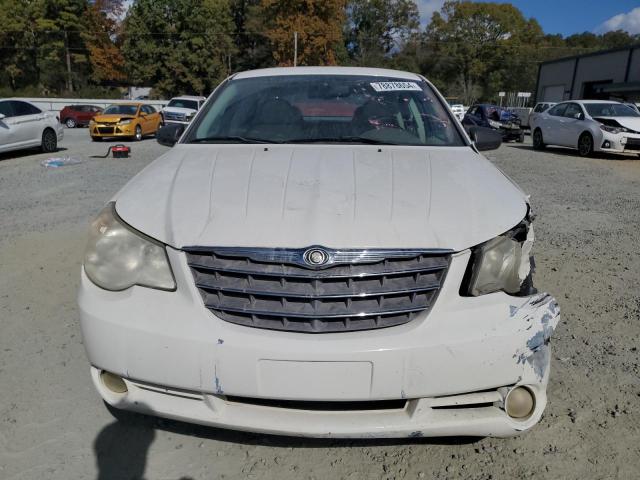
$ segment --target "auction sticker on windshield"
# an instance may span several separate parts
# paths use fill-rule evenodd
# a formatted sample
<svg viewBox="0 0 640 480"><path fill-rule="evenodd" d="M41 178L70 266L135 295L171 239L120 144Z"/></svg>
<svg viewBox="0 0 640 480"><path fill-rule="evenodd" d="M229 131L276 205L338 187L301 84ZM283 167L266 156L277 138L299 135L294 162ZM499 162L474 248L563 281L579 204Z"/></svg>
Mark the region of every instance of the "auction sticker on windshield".
<svg viewBox="0 0 640 480"><path fill-rule="evenodd" d="M375 82L370 84L376 92L391 91L421 91L421 89L416 82Z"/></svg>

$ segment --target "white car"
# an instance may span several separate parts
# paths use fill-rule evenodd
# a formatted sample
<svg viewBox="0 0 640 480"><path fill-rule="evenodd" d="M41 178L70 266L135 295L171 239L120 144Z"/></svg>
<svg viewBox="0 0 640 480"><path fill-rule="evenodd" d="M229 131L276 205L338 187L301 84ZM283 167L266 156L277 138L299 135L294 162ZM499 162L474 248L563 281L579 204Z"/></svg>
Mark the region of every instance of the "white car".
<svg viewBox="0 0 640 480"><path fill-rule="evenodd" d="M26 101L17 99L0 99L0 153L29 148L40 147L43 152L53 152L57 150L57 145L64 137L64 130L57 116L51 112L44 112L34 105Z"/></svg>
<svg viewBox="0 0 640 480"><path fill-rule="evenodd" d="M187 124L191 121L206 99L205 97L195 96L179 96L171 99L165 107L161 111L163 118L165 124L177 123L182 124Z"/></svg>
<svg viewBox="0 0 640 480"><path fill-rule="evenodd" d="M462 121L462 119L463 119L467 109L461 104L454 104L450 106L452 111L458 120Z"/></svg>
<svg viewBox="0 0 640 480"><path fill-rule="evenodd" d="M533 147L540 150L547 145L554 145L575 148L581 156L588 156L595 152L605 152L620 153L627 152L640 153L640 114L632 108L619 102L598 100L574 100L559 103L546 111L537 115L532 121Z"/></svg>
<svg viewBox="0 0 640 480"><path fill-rule="evenodd" d="M433 85L421 76L394 70L328 67L271 68L235 74L220 85L174 147L136 176L108 203L92 224L81 276L79 299L82 331L94 385L103 399L114 407L213 426L256 432L316 437L510 436L528 430L538 422L545 408L550 359L549 340L559 320L559 307L553 296L533 290L530 254L534 237L528 197L478 152L498 145L479 128L472 144Z"/></svg>

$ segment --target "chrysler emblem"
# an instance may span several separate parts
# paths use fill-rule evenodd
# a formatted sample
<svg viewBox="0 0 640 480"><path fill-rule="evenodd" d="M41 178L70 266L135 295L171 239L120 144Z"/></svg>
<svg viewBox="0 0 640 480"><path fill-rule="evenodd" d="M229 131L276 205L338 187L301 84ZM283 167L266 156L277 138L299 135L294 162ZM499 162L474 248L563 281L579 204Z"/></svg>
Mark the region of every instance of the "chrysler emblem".
<svg viewBox="0 0 640 480"><path fill-rule="evenodd" d="M308 264L314 266L320 266L325 264L329 260L329 256L327 252L321 249L317 248L311 248L304 253L304 261Z"/></svg>

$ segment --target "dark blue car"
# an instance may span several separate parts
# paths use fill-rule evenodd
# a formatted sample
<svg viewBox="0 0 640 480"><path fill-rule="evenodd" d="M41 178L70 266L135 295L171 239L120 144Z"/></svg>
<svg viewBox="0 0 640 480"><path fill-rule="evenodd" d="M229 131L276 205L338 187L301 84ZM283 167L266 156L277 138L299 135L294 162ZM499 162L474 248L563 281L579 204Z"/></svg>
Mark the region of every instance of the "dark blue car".
<svg viewBox="0 0 640 480"><path fill-rule="evenodd" d="M524 132L521 127L521 122L517 115L497 105L485 104L476 104L469 108L462 121L463 125L468 132L472 126L489 128L500 131L502 135L503 141L514 140L521 143L524 141Z"/></svg>

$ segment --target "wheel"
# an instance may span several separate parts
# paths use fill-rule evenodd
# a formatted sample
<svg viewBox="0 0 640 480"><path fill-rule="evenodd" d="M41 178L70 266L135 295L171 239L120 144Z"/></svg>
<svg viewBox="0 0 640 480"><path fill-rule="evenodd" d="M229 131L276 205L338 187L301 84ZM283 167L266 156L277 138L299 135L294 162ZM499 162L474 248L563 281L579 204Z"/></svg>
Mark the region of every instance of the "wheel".
<svg viewBox="0 0 640 480"><path fill-rule="evenodd" d="M143 135L142 134L142 130L140 126L141 125L137 125L135 129L135 134L134 138L137 142L138 141L142 140Z"/></svg>
<svg viewBox="0 0 640 480"><path fill-rule="evenodd" d="M57 136L55 132L51 129L46 129L42 135L42 140L41 147L42 151L48 153L57 151Z"/></svg>
<svg viewBox="0 0 640 480"><path fill-rule="evenodd" d="M585 157L590 156L593 152L593 138L590 133L584 132L580 137L578 141L578 152L580 156Z"/></svg>
<svg viewBox="0 0 640 480"><path fill-rule="evenodd" d="M541 150L545 148L545 146L541 130L539 128L534 130L533 135L533 148L539 150Z"/></svg>
<svg viewBox="0 0 640 480"><path fill-rule="evenodd" d="M524 132L521 132L519 136L516 141L519 143L524 143L525 137Z"/></svg>
<svg viewBox="0 0 640 480"><path fill-rule="evenodd" d="M96 142L100 142L102 141L102 137L91 136L92 141Z"/></svg>
<svg viewBox="0 0 640 480"><path fill-rule="evenodd" d="M68 128L74 128L77 126L75 121L73 118L69 118L65 120L65 124L67 127Z"/></svg>

